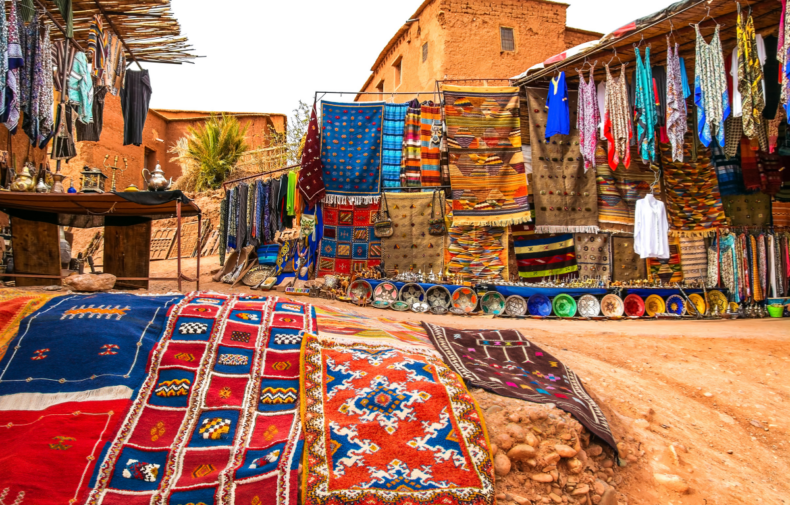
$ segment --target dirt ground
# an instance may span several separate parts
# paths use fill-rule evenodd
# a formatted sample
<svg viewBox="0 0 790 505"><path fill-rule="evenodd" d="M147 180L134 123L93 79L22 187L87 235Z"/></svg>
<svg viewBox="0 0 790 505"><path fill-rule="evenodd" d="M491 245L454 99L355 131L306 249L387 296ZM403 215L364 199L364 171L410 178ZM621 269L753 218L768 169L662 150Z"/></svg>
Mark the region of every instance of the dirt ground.
<svg viewBox="0 0 790 505"><path fill-rule="evenodd" d="M582 378L587 389L599 402L617 439L637 448L629 464L616 472L617 502L644 505L790 504L790 386L784 382L790 372L790 319L756 319L729 321L610 321L516 320L481 317L440 316L386 311L388 317L414 321L424 320L447 326L471 329L518 328L530 339L559 358ZM227 285L210 282L210 271L218 267L218 257L202 258L201 290L248 292L246 287L229 290ZM151 276L173 275L175 260L152 262ZM660 483L661 475L676 475L688 485L688 490L679 494L676 480ZM175 282L156 282L151 285L152 292L166 292L176 288ZM185 274L195 276L195 259L182 260ZM377 308L356 308L358 312L375 317L383 315ZM309 299L312 304L337 305L343 302ZM194 283L183 283L183 291L194 290Z"/></svg>

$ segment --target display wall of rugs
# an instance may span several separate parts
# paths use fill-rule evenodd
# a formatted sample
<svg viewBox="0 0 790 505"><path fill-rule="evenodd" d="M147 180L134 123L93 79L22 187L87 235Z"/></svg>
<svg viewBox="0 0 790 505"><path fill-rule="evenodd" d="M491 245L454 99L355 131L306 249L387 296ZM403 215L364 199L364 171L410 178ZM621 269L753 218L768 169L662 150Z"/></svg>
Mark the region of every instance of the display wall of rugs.
<svg viewBox="0 0 790 505"><path fill-rule="evenodd" d="M603 145L599 145L596 150L596 163L599 225L602 231L633 233L636 202L650 192L650 186L655 179L654 173L648 165L642 163L635 147L631 149L631 163L629 167L619 166L615 172L609 167L607 154ZM660 185L656 184L654 188L654 195L660 200Z"/></svg>
<svg viewBox="0 0 790 505"><path fill-rule="evenodd" d="M570 135L553 135L549 141L544 139L547 119L546 100L548 89L527 88L530 119L529 123L531 144L533 193L536 210L536 233L597 233L599 229L598 220L598 201L596 183L596 172L589 170L585 171L579 145L579 132L576 127L577 91L569 91L568 97L571 119Z"/></svg>
<svg viewBox="0 0 790 505"><path fill-rule="evenodd" d="M504 226L526 222L530 219L527 182L521 145L518 87L480 87L442 86L449 153L449 166L452 191L454 225Z"/></svg>
<svg viewBox="0 0 790 505"><path fill-rule="evenodd" d="M446 255L448 274L479 280L508 279L508 237L507 228L497 227L452 226L449 231L449 244Z"/></svg>
<svg viewBox="0 0 790 505"><path fill-rule="evenodd" d="M683 275L683 279L686 283L695 282L705 282L707 278L708 268L708 257L706 243L705 239L701 237L680 237L679 242L681 267Z"/></svg>
<svg viewBox="0 0 790 505"><path fill-rule="evenodd" d="M682 282L684 278L681 263L679 237L669 237L669 249L670 257L666 259L649 258L646 260L648 279L652 281L660 280L665 284L673 284Z"/></svg>
<svg viewBox="0 0 790 505"><path fill-rule="evenodd" d="M434 200L434 193L386 193L384 198L389 209L389 215L393 222L394 233L391 237L381 238L382 260L388 274L392 274L396 270L401 272L410 270L426 272L432 271L438 274L442 272L444 253L444 243L445 237L432 235L428 232L431 213L435 199L437 206L444 203L444 199L438 195ZM441 209L436 209L434 213L439 218L442 214Z"/></svg>
<svg viewBox="0 0 790 505"><path fill-rule="evenodd" d="M323 238L319 247L319 257L317 277L322 277L326 275L345 274L361 271L374 266L378 266L381 262L381 241L374 235L373 219L379 208L379 203L364 205L336 205L324 203L323 212L324 229Z"/></svg>
<svg viewBox="0 0 790 505"><path fill-rule="evenodd" d="M628 282L647 278L646 263L634 250L634 242L633 237L617 236L612 236L612 281L619 282Z"/></svg>
<svg viewBox="0 0 790 505"><path fill-rule="evenodd" d="M534 225L515 225L511 226L520 279L527 282L538 282L549 279L561 280L577 277L579 268L577 264L576 253L573 234L534 234Z"/></svg>
<svg viewBox="0 0 790 505"><path fill-rule="evenodd" d="M578 274L581 279L594 278L606 281L611 278L610 263L611 254L610 247L610 236L606 234L575 234L576 259L578 266Z"/></svg>
<svg viewBox="0 0 790 505"><path fill-rule="evenodd" d="M759 192L748 195L727 196L723 198L725 214L732 226L745 226L764 227L770 225L771 213L771 197Z"/></svg>

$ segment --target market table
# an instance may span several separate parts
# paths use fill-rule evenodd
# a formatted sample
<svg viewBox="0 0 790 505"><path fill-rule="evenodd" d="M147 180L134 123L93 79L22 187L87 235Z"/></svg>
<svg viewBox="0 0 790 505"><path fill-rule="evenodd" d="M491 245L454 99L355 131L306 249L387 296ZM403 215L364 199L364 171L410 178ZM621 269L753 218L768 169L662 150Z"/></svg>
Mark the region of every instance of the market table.
<svg viewBox="0 0 790 505"><path fill-rule="evenodd" d="M123 284L147 289L149 281L176 280L181 291L181 281L196 282L199 290L200 254L197 258L197 279L192 279L181 273L181 217L197 216L200 230L202 217L200 208L180 191L148 192L84 193L73 194L63 193L28 193L0 191L0 209L8 214L11 220L14 272L3 276L16 278L17 286L50 285L52 279L62 279L60 256L60 242L58 226L69 226L81 228L105 227L103 268L105 273L114 274ZM177 277L149 277L151 226L152 220L177 218Z"/></svg>
<svg viewBox="0 0 790 505"><path fill-rule="evenodd" d="M598 295L605 295L608 291L604 288L559 288L537 287L515 286L496 285L491 284L492 290L497 291L504 296L519 295L526 299L535 294L542 294L548 297L553 297L560 294L566 294L577 297L587 294ZM462 286L456 285L440 284L449 290L451 294ZM423 283L416 283L425 291L437 284ZM366 279L371 285L372 289L385 280L380 280ZM399 290L407 283L401 282L392 282Z"/></svg>

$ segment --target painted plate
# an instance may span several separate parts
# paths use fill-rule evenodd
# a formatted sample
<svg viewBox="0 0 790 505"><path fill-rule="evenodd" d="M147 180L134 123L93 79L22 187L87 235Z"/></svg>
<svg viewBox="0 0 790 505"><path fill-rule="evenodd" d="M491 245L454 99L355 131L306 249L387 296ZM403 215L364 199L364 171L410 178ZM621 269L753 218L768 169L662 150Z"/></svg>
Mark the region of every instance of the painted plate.
<svg viewBox="0 0 790 505"><path fill-rule="evenodd" d="M453 308L459 309L467 313L473 312L476 309L478 300L477 294L469 287L458 287L452 295L452 303Z"/></svg>
<svg viewBox="0 0 790 505"><path fill-rule="evenodd" d="M522 297L518 295L512 295L506 299L505 306L505 311L508 315L513 316L524 316L527 311L527 301Z"/></svg>
<svg viewBox="0 0 790 505"><path fill-rule="evenodd" d="M357 279L350 284L347 291L347 296L352 299L365 300L365 301L370 300L373 294L373 290L369 282L363 279Z"/></svg>
<svg viewBox="0 0 790 505"><path fill-rule="evenodd" d="M392 282L386 281L381 283L376 286L373 292L373 299L379 301L385 301L389 303L396 301L398 298L398 290L396 286Z"/></svg>
<svg viewBox="0 0 790 505"><path fill-rule="evenodd" d="M390 307L391 303L391 302L384 300L375 300L372 302L372 306L376 308L382 309L386 309Z"/></svg>
<svg viewBox="0 0 790 505"><path fill-rule="evenodd" d="M498 292L494 291L488 291L481 297L481 306L483 313L491 315L502 315L505 311L506 301L504 296Z"/></svg>
<svg viewBox="0 0 790 505"><path fill-rule="evenodd" d="M552 311L552 304L548 297L539 293L530 296L527 302L527 307L530 315L546 317L551 315Z"/></svg>
<svg viewBox="0 0 790 505"><path fill-rule="evenodd" d="M451 305L451 293L446 287L439 285L433 285L426 292L426 300L431 307L441 307L448 309Z"/></svg>
<svg viewBox="0 0 790 505"><path fill-rule="evenodd" d="M673 294L667 298L666 303L666 312L679 315L683 316L686 312L685 302L681 296L676 294Z"/></svg>
<svg viewBox="0 0 790 505"><path fill-rule="evenodd" d="M406 302L410 306L417 302L425 300L425 292L421 286L415 283L406 283L401 289L399 295L399 300Z"/></svg>
<svg viewBox="0 0 790 505"><path fill-rule="evenodd" d="M430 310L430 305L426 302L416 302L411 306L411 310L416 313L424 313Z"/></svg>
<svg viewBox="0 0 790 505"><path fill-rule="evenodd" d="M693 293L688 296L689 300L695 305L700 314L704 315L707 310L707 305L703 297L697 293ZM697 313L692 307L686 307L687 313L696 317Z"/></svg>
<svg viewBox="0 0 790 505"><path fill-rule="evenodd" d="M628 294L623 301L624 306L625 314L630 317L641 317L645 312L645 305L643 299L639 296L635 294Z"/></svg>
<svg viewBox="0 0 790 505"><path fill-rule="evenodd" d="M390 305L393 310L400 311L405 311L409 309L411 307L406 302L400 301L395 301Z"/></svg>
<svg viewBox="0 0 790 505"><path fill-rule="evenodd" d="M657 314L666 312L666 305L663 299L659 295L655 294L650 294L645 301L645 310L648 316L653 317Z"/></svg>
<svg viewBox="0 0 790 505"><path fill-rule="evenodd" d="M624 305L622 299L615 294L611 293L604 296L601 301L601 310L604 316L611 317L621 317L624 312Z"/></svg>
<svg viewBox="0 0 790 505"><path fill-rule="evenodd" d="M580 316L585 317L597 317L600 312L600 303L596 297L592 295L588 294L580 297L577 303L578 307L578 312Z"/></svg>
<svg viewBox="0 0 790 505"><path fill-rule="evenodd" d="M242 279L243 284L249 287L253 287L258 286L274 272L274 267L258 265L249 270Z"/></svg>
<svg viewBox="0 0 790 505"><path fill-rule="evenodd" d="M436 315L442 315L446 314L449 310L445 307L441 306L432 306L430 310L430 312Z"/></svg>
<svg viewBox="0 0 790 505"><path fill-rule="evenodd" d="M564 294L556 295L553 300L552 305L555 315L565 318L569 318L575 316L577 311L577 305L574 299L570 295Z"/></svg>
<svg viewBox="0 0 790 505"><path fill-rule="evenodd" d="M714 306L718 307L719 314L725 313L728 305L727 297L720 291L716 290L712 290L707 292L707 299L708 305L712 307Z"/></svg>

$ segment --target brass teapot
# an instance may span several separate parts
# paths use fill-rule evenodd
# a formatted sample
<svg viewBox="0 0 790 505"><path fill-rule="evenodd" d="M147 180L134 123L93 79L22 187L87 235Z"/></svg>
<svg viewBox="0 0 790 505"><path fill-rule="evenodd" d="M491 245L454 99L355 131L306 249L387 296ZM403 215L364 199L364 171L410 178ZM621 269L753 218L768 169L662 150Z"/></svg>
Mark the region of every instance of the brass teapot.
<svg viewBox="0 0 790 505"><path fill-rule="evenodd" d="M11 191L20 192L32 192L35 186L35 181L30 171L31 170L26 164L16 175L12 184L11 185Z"/></svg>
<svg viewBox="0 0 790 505"><path fill-rule="evenodd" d="M155 168L152 172L144 168L142 171L143 178L147 186L149 191L168 191L173 182L172 178L168 181L165 177L164 172L158 162ZM148 173L149 177L145 177L146 172Z"/></svg>

